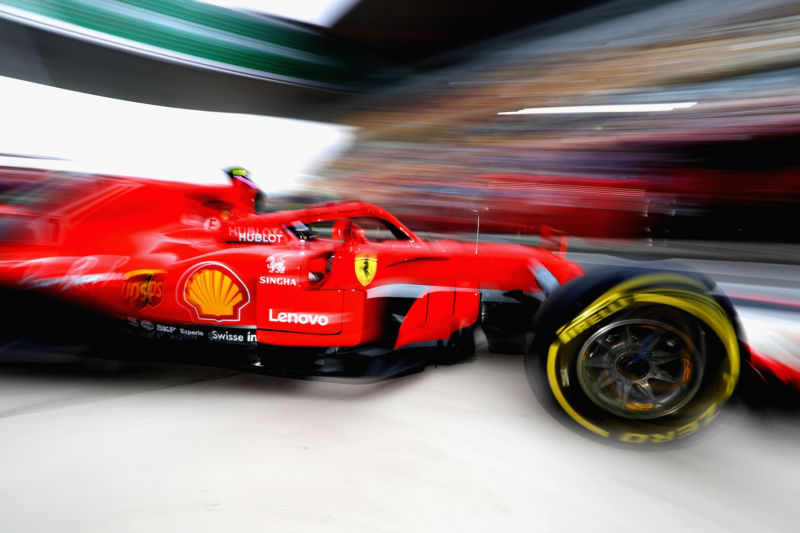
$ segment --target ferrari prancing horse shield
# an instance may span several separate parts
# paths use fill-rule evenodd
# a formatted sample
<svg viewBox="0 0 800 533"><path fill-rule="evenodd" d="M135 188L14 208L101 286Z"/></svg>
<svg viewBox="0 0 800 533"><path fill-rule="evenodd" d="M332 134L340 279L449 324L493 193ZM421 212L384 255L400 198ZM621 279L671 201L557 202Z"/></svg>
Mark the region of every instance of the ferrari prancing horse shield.
<svg viewBox="0 0 800 533"><path fill-rule="evenodd" d="M367 286L374 279L377 269L377 254L373 253L362 253L355 256L355 272L358 280L363 286Z"/></svg>

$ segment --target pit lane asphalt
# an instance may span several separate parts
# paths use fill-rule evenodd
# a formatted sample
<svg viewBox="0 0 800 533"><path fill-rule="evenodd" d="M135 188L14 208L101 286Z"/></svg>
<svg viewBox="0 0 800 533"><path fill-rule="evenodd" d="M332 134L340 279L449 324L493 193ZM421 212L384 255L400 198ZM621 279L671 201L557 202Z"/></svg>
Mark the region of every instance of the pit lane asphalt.
<svg viewBox="0 0 800 533"><path fill-rule="evenodd" d="M208 368L161 364L130 364L28 353L7 345L0 358L0 514L5 531L488 531L672 531L677 530L781 532L795 530L798 496L800 419L796 415L733 406L708 430L679 446L651 450L625 449L598 443L564 427L534 400L527 385L520 356L480 353L477 362L429 369L418 375L367 385L289 380ZM777 276L774 264L702 263L711 276L750 292L781 290L790 298L793 269ZM756 347L779 341L791 352L798 315L794 310L738 306L746 329ZM572 253L570 257L588 268L621 260L610 255Z"/></svg>

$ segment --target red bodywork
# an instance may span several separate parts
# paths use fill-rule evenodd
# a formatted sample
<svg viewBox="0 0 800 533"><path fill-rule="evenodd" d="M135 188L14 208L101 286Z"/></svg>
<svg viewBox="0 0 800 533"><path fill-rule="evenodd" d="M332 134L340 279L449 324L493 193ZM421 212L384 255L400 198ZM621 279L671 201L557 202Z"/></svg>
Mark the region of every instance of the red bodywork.
<svg viewBox="0 0 800 533"><path fill-rule="evenodd" d="M247 193L230 186L204 186L134 179L97 177L53 180L36 192L34 205L2 204L5 225L0 255L0 285L33 290L119 319L132 327L178 339L201 337L224 344L347 348L382 342L392 349L448 340L453 334L486 318L486 302L521 305L542 300L547 291L582 274L580 267L549 251L516 245L423 241L383 208L359 202L330 203L299 210L257 214ZM407 302L398 313L394 307L397 301ZM44 194L55 188L56 196Z"/></svg>
<svg viewBox="0 0 800 533"><path fill-rule="evenodd" d="M536 311L551 291L582 274L581 268L549 250L509 244L422 240L383 208L360 202L339 202L265 214L255 212L255 191L235 185L207 186L104 176L60 175L8 170L0 174L0 286L6 311L18 319L15 324L63 335L82 330L91 341L101 330L112 331L109 340L115 352L138 337L187 355L180 360L253 369L267 359L251 354L269 349L272 364L282 372L301 355L310 355L310 363L286 374L384 377L408 372L437 360L428 355L409 363L402 349L447 349L467 340L467 353L473 325L482 327L492 351L521 351ZM755 352L749 363L756 376L798 388L798 373ZM356 356L358 365L339 365L338 357ZM25 335L6 323L6 335ZM215 359L198 357L202 350L219 355ZM237 359L230 354L238 346L244 356Z"/></svg>

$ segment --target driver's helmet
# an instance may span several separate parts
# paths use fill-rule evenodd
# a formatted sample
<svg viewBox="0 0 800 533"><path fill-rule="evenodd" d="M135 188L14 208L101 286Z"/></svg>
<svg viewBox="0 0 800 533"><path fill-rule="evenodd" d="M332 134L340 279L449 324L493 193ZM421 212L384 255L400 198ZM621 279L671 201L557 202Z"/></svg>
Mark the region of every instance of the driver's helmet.
<svg viewBox="0 0 800 533"><path fill-rule="evenodd" d="M234 188L238 193L239 201L241 205L247 211L265 212L266 208L266 195L261 191L256 183L250 178L249 171L242 167L235 166L223 169L230 179Z"/></svg>
<svg viewBox="0 0 800 533"><path fill-rule="evenodd" d="M238 182L242 183L254 189L258 189L258 187L252 180L249 175L249 172L245 168L241 167L233 166L235 167L229 167L223 170L234 183Z"/></svg>

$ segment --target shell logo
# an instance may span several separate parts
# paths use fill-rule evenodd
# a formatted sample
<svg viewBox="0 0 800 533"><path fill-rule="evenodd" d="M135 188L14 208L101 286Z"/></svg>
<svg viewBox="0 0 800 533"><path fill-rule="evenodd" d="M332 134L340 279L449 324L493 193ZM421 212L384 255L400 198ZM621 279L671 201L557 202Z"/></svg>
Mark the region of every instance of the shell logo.
<svg viewBox="0 0 800 533"><path fill-rule="evenodd" d="M243 282L229 269L223 265L216 263L206 263L197 266L185 279L183 291L183 299L196 312L198 319L219 321L236 320L240 318L241 309L249 303L250 299L249 292Z"/></svg>

